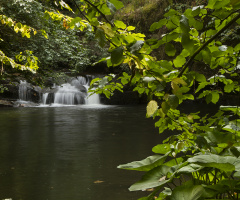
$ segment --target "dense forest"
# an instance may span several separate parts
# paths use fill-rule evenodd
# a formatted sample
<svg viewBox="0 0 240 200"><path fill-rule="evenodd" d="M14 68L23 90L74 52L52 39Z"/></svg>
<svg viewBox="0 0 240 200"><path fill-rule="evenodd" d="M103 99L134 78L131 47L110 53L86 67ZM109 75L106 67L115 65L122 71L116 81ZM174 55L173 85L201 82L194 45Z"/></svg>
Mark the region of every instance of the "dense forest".
<svg viewBox="0 0 240 200"><path fill-rule="evenodd" d="M146 117L155 119L160 134L166 130L170 130L175 133L152 149L154 155L140 161L119 165L121 169L144 171L145 175L128 189L131 191L148 190L152 193L140 200L166 199L177 200L230 199L239 199L240 187L240 148L239 144L240 140L240 69L239 60L240 40L239 36L240 24L240 2L236 0L199 0L195 1L165 0L123 0L70 0L66 1L0 0L0 39L1 81L18 81L21 77L34 84L44 86L49 77L63 78L69 74L74 75L84 73L103 73L105 77L92 80L91 87L93 92L106 95L109 99L117 91L133 90L140 95L146 95L148 102L146 110ZM193 101L218 107L214 115L204 114L200 110L187 113L181 109L181 105L190 105ZM4 92L6 88L2 84L0 89Z"/></svg>

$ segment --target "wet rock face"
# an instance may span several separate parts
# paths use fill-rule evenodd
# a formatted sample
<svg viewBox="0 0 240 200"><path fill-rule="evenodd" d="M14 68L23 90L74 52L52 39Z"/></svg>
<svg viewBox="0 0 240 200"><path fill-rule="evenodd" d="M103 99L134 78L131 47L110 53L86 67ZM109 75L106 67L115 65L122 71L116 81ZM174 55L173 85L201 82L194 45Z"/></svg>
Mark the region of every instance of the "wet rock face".
<svg viewBox="0 0 240 200"><path fill-rule="evenodd" d="M19 93L18 99L26 101L30 101L36 103L38 103L40 100L40 95L36 87L36 91L35 88L33 86L25 81L21 81L18 87L18 95Z"/></svg>
<svg viewBox="0 0 240 200"><path fill-rule="evenodd" d="M20 84L19 83L15 83L9 84L10 83L6 84L1 85L6 88L3 93L0 93L0 99L10 101L16 101L21 98L20 97L21 95L23 99L21 100L25 100L29 99L33 102L38 103L40 100L40 95L39 93L34 87L26 86L23 91L19 91ZM23 98L23 96L24 96L26 97ZM22 94L20 93L22 92Z"/></svg>
<svg viewBox="0 0 240 200"><path fill-rule="evenodd" d="M16 83L12 84L5 84L2 86L6 88L3 93L0 93L0 99L6 99L13 100L17 100L18 98L19 93L18 92L18 84Z"/></svg>
<svg viewBox="0 0 240 200"><path fill-rule="evenodd" d="M13 107L14 105L15 104L11 101L5 100L0 100L0 107Z"/></svg>

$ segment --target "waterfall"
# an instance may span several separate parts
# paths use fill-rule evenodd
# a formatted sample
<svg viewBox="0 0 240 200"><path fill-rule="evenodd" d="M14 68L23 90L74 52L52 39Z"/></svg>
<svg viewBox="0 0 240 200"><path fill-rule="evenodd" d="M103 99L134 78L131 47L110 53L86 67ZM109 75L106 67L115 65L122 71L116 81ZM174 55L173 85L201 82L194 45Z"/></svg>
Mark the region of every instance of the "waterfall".
<svg viewBox="0 0 240 200"><path fill-rule="evenodd" d="M49 93L44 93L42 96L42 102L43 104L47 104L47 100Z"/></svg>
<svg viewBox="0 0 240 200"><path fill-rule="evenodd" d="M58 85L54 84L52 88L46 88L42 89L39 87L32 87L31 84L30 84L25 81L20 81L19 88L19 97L20 101L29 101L34 101L35 103L41 101L41 104L46 105L56 104L67 105L75 105L84 104L89 105L96 104L100 104L100 99L98 94L94 94L90 95L88 92L89 86L90 88L90 83L93 77L89 75L85 77L80 76L75 78L70 78L70 80L62 85Z"/></svg>
<svg viewBox="0 0 240 200"><path fill-rule="evenodd" d="M20 81L19 88L19 99L22 101L26 101L30 100L30 93L29 95L30 91L29 90L30 84L25 81Z"/></svg>
<svg viewBox="0 0 240 200"><path fill-rule="evenodd" d="M46 105L54 103L55 104L71 105L88 104L86 105L93 104L100 104L100 99L98 94L88 95L88 90L92 76L90 76L84 77L80 76L75 78L71 78L68 82L54 88L48 92L43 93L42 98L42 103Z"/></svg>
<svg viewBox="0 0 240 200"><path fill-rule="evenodd" d="M54 103L61 104L71 105L80 104L84 104L85 102L85 94L79 90L74 86L68 83L64 84L63 84L60 86L55 94L54 99Z"/></svg>

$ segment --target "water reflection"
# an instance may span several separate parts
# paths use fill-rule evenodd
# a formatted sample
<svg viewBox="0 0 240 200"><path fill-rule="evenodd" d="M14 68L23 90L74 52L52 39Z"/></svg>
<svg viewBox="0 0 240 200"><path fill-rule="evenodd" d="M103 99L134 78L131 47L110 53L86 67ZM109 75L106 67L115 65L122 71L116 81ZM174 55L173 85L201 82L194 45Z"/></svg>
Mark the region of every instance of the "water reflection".
<svg viewBox="0 0 240 200"><path fill-rule="evenodd" d="M140 178L140 174L136 172L116 169L117 165L144 158L152 154L150 149L162 140L161 136L155 128L151 119L145 119L145 107L106 107L98 108L82 106L76 106L74 107L20 108L0 109L0 173L1 177L0 182L0 199L8 198L28 200L33 199L38 200L64 200L68 199L77 200L81 199L88 200L106 200L110 199L119 200L127 200L136 199L144 194L141 192L129 192L127 189L131 184ZM100 183L93 183L98 180L104 181Z"/></svg>

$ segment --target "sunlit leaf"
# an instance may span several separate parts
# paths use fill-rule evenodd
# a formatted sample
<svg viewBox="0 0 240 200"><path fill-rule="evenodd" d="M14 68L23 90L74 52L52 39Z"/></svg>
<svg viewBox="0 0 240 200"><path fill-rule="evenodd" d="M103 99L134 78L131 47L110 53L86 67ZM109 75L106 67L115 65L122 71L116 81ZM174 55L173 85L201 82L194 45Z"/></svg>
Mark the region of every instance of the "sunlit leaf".
<svg viewBox="0 0 240 200"><path fill-rule="evenodd" d="M122 8L123 7L124 7L123 3L121 1L117 0L109 0L109 2L110 2L114 5L117 10Z"/></svg>
<svg viewBox="0 0 240 200"><path fill-rule="evenodd" d="M158 108L158 103L155 101L153 100L149 102L147 106L147 115L146 113L147 117L151 117L156 111Z"/></svg>
<svg viewBox="0 0 240 200"><path fill-rule="evenodd" d="M171 144L159 144L155 146L152 148L152 151L155 153L161 154L165 154L171 150L170 145Z"/></svg>
<svg viewBox="0 0 240 200"><path fill-rule="evenodd" d="M228 93L232 92L234 89L235 84L233 83L231 83L224 86L224 91Z"/></svg>
<svg viewBox="0 0 240 200"><path fill-rule="evenodd" d="M125 25L122 21L117 20L115 21L114 22L115 26L118 28L122 29L126 29L127 25L126 27L126 23Z"/></svg>
<svg viewBox="0 0 240 200"><path fill-rule="evenodd" d="M212 98L211 101L215 104L218 102L219 98L219 93L217 91L213 91L211 94Z"/></svg>
<svg viewBox="0 0 240 200"><path fill-rule="evenodd" d="M173 62L175 66L175 67L179 68L183 66L185 64L186 60L183 56L180 55L176 57L176 60L175 58Z"/></svg>

